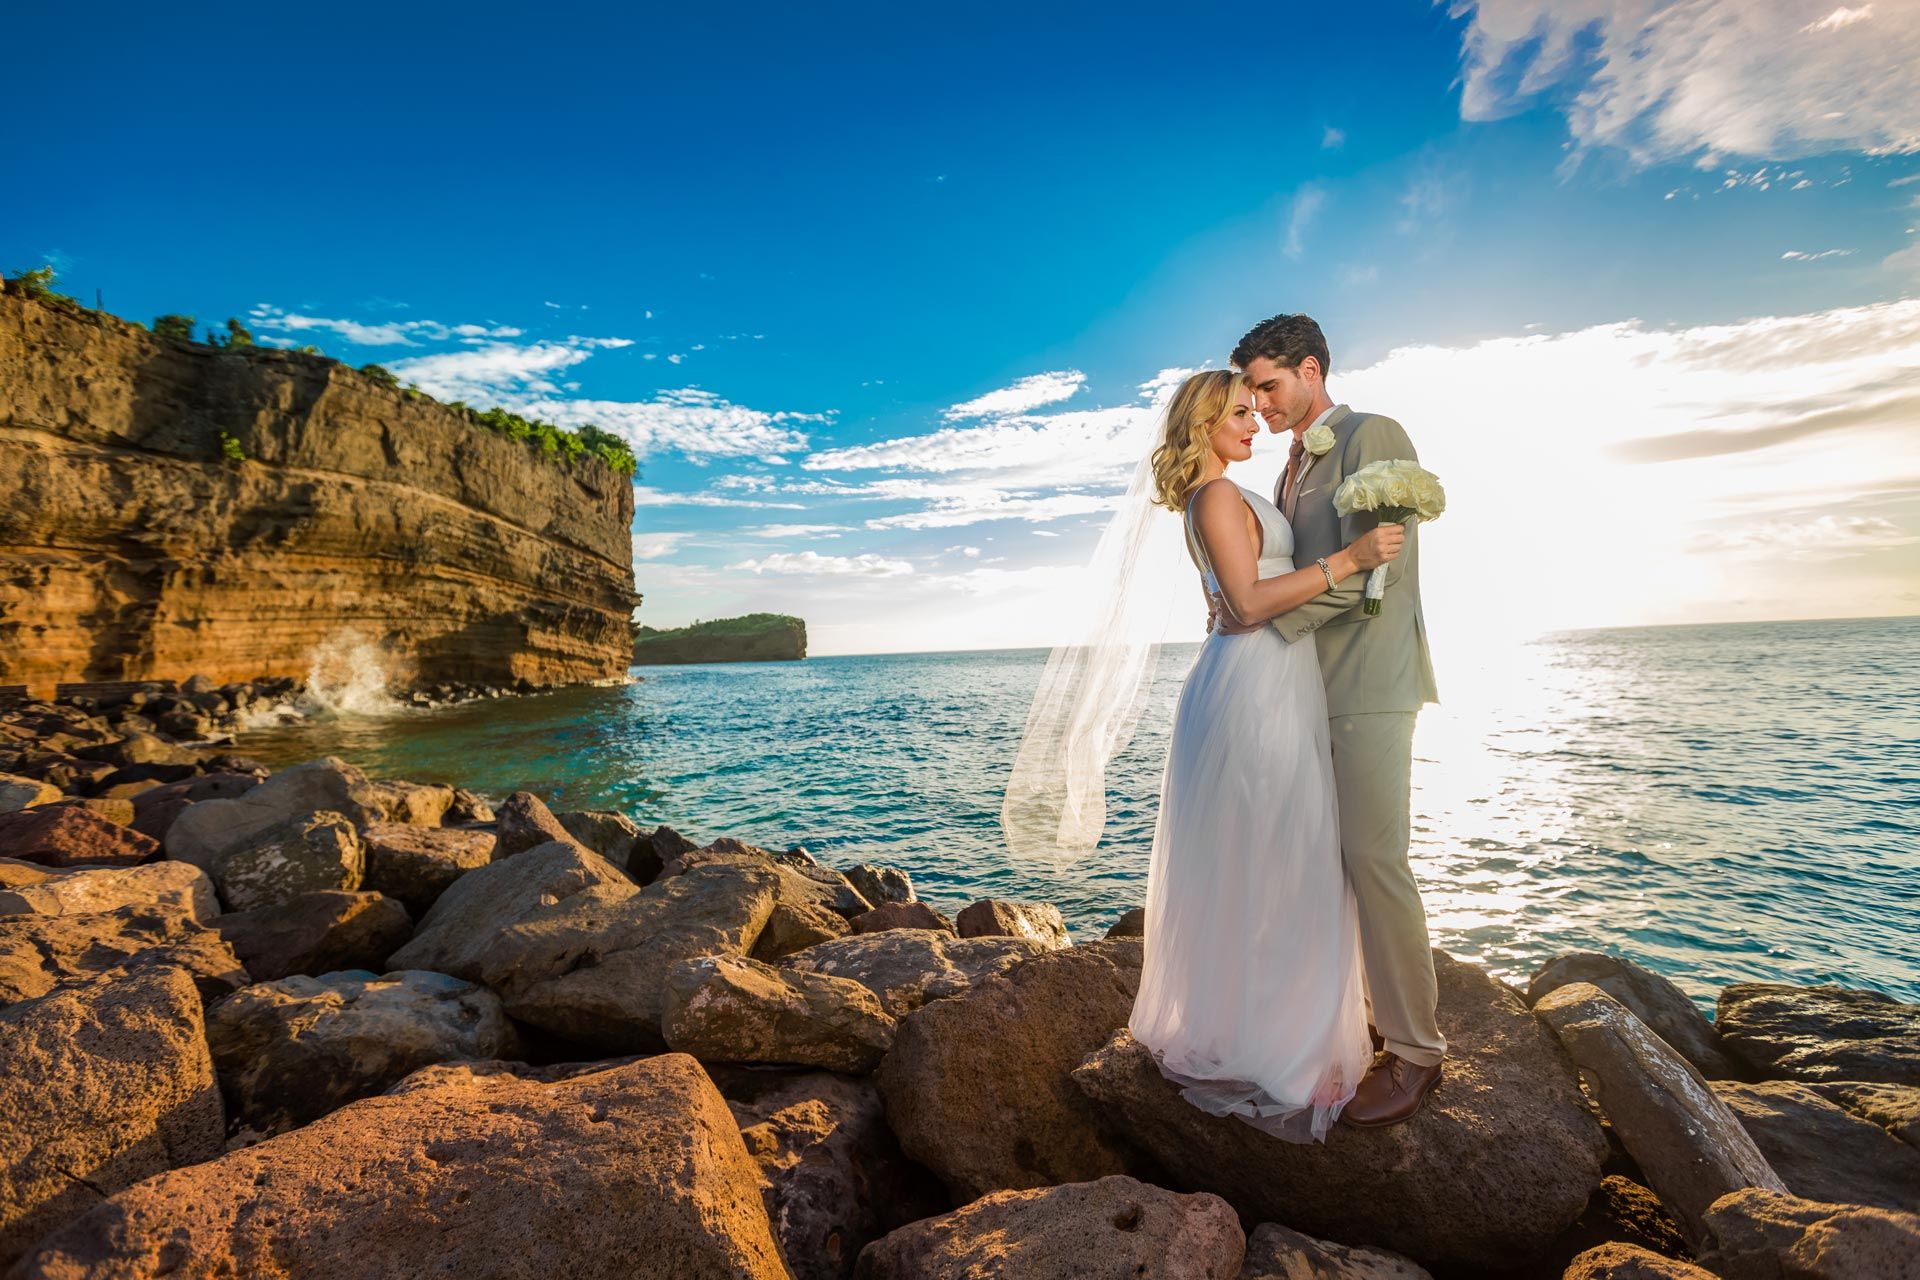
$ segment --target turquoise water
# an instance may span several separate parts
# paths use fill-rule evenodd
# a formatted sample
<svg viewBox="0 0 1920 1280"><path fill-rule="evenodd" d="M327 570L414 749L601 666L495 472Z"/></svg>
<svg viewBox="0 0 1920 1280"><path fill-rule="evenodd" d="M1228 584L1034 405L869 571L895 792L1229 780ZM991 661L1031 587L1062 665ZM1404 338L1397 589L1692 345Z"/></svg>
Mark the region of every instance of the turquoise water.
<svg viewBox="0 0 1920 1280"><path fill-rule="evenodd" d="M1414 854L1437 944L1521 983L1546 957L1570 949L1623 950L1705 999L1730 981L1842 982L1920 1001L1920 619L1643 629L1570 634L1437 660L1444 703L1423 713L1416 738ZM878 862L909 870L921 895L950 912L983 895L1053 901L1085 941L1142 898L1153 814L1173 704L1195 646L1165 649L1152 705L1133 744L1111 769L1108 847L1063 875L1009 867L998 849L998 800L1045 656L1044 650L810 659L800 663L645 668L629 687L575 690L428 712L308 722L243 738L242 749L274 764L338 753L378 775L455 782L495 795L527 787L566 807L616 808L704 839L730 834L775 848L801 843L827 863Z"/></svg>

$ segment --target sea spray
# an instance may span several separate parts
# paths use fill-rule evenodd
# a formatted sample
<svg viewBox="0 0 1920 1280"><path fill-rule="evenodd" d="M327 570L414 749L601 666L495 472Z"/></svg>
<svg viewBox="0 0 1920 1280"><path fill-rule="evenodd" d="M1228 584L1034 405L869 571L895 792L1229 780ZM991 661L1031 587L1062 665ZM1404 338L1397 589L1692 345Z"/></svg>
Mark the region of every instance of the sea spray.
<svg viewBox="0 0 1920 1280"><path fill-rule="evenodd" d="M405 708L391 693L395 674L389 654L349 628L335 633L308 653L308 675L302 699L314 713L337 716L382 716L396 714Z"/></svg>

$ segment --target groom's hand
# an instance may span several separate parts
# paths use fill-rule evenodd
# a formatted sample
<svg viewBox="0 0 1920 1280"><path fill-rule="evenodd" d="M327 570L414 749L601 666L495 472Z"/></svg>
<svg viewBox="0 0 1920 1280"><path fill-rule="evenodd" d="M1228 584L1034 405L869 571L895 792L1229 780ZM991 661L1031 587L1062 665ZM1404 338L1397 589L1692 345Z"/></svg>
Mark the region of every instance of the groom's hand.
<svg viewBox="0 0 1920 1280"><path fill-rule="evenodd" d="M1207 628L1209 634L1216 632L1225 635L1238 635L1251 633L1264 627L1267 623L1240 624L1226 608L1223 598L1217 593L1208 594L1209 610Z"/></svg>

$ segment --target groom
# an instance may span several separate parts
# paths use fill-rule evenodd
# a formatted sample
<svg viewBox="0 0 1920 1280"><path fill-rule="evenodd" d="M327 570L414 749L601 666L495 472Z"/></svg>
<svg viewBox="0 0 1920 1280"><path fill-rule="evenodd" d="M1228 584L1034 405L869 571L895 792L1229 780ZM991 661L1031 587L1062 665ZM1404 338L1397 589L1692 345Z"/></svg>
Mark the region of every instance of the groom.
<svg viewBox="0 0 1920 1280"><path fill-rule="evenodd" d="M1439 1081L1446 1043L1436 1023L1437 988L1424 909L1408 860L1411 750L1416 713L1424 703L1437 701L1419 593L1417 524L1409 529L1403 552L1388 565L1382 611L1370 616L1361 608L1365 574L1356 575L1271 623L1289 643L1318 630L1317 653L1327 693L1343 858L1355 897L1374 1025L1385 1048L1343 1112L1343 1120L1362 1126L1389 1125L1412 1117ZM1292 435L1292 445L1275 500L1293 528L1297 564L1337 552L1378 522L1364 513L1341 518L1333 508L1333 493L1345 476L1372 461L1418 458L1397 421L1334 404L1325 387L1330 352L1320 326L1306 315L1279 315L1262 322L1240 339L1229 360L1244 374L1271 432ZM1317 455L1305 445L1306 432L1322 423L1332 431L1333 445ZM1216 600L1213 615L1236 629Z"/></svg>

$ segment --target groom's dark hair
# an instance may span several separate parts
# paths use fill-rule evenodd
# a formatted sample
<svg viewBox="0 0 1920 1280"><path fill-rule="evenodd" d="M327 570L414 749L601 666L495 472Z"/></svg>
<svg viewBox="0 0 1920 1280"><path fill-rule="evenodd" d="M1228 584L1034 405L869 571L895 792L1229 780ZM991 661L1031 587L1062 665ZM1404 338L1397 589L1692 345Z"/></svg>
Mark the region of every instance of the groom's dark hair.
<svg viewBox="0 0 1920 1280"><path fill-rule="evenodd" d="M1245 370L1254 358L1264 357L1285 368L1296 368L1310 355L1318 360L1322 378L1330 374L1330 355L1325 337L1319 325L1306 314L1281 314L1262 321L1243 336L1232 352L1230 362L1235 369Z"/></svg>

